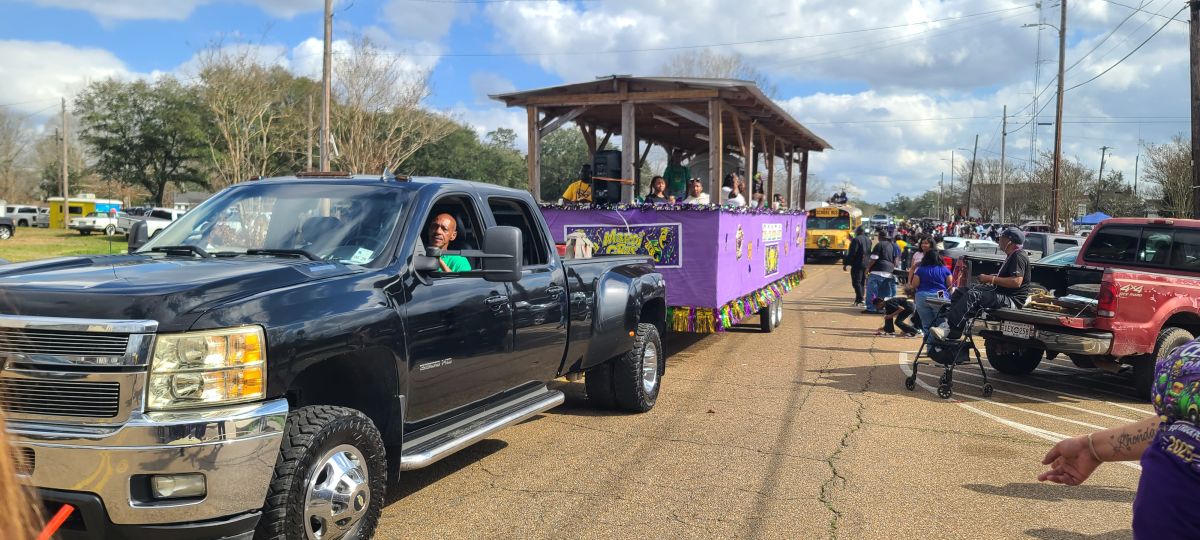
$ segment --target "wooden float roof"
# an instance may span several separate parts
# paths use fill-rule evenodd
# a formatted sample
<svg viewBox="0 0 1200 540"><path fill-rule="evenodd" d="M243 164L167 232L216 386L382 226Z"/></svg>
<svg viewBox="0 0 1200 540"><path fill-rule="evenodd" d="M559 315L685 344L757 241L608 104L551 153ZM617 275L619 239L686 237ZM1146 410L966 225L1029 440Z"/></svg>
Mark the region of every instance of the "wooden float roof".
<svg viewBox="0 0 1200 540"><path fill-rule="evenodd" d="M756 131L774 136L776 141L775 154L781 156L790 151L822 151L833 148L798 121L766 95L751 81L730 79L612 76L599 77L592 81L489 96L510 106L535 107L546 114L546 122L569 121L617 134L621 133L621 102L636 103L637 138L667 147L698 153L708 152L707 133L708 101L719 100L724 113L733 115L734 122L722 122L723 140L737 141L736 123L754 122ZM731 150L737 151L736 145L728 145Z"/></svg>

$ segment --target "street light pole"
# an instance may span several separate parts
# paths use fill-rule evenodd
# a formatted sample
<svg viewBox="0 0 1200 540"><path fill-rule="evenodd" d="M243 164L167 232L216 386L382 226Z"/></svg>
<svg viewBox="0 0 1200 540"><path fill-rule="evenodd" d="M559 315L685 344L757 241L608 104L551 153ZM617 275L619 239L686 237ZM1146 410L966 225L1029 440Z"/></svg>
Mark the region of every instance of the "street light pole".
<svg viewBox="0 0 1200 540"><path fill-rule="evenodd" d="M1062 134L1062 125L1064 90L1065 62L1066 28L1067 0L1060 0L1060 11L1061 9L1059 32L1059 67L1057 79L1057 101L1056 106L1055 137L1051 193L1050 218L1054 232L1058 232L1059 192L1061 169Z"/></svg>
<svg viewBox="0 0 1200 540"><path fill-rule="evenodd" d="M1006 185L1005 170L1007 117L1007 106L1005 105L1003 109L1001 154L1000 159L1000 203L999 220L1001 224L1005 223L1005 189Z"/></svg>

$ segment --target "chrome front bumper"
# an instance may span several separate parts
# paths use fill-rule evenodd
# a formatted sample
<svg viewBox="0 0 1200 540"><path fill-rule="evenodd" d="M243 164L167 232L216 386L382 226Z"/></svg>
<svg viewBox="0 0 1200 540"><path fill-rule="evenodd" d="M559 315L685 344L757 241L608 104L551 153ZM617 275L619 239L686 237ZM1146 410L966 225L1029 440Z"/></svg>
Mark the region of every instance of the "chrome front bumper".
<svg viewBox="0 0 1200 540"><path fill-rule="evenodd" d="M1089 355L1107 355L1111 349L1113 339L1112 334L1103 332L1068 333L1050 330L1035 326L1033 340L1042 342L1047 350L1059 353ZM987 331L984 337L996 336L1001 338L1001 321L993 321L977 320L974 327L975 332Z"/></svg>
<svg viewBox="0 0 1200 540"><path fill-rule="evenodd" d="M90 493L101 497L111 523L137 525L202 521L258 510L263 504L277 458L289 408L284 398L271 401L195 411L135 413L123 425L103 427L18 420L9 421L8 431L13 447L32 449L34 458L28 477L33 487ZM179 501L148 501L132 485L135 475L200 472L206 476L207 494L203 499Z"/></svg>

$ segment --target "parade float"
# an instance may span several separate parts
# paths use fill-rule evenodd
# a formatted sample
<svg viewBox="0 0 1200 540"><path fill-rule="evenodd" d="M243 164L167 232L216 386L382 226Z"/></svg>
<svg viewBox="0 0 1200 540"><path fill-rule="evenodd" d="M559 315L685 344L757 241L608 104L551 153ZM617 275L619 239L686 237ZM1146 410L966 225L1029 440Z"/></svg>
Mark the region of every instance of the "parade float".
<svg viewBox="0 0 1200 540"><path fill-rule="evenodd" d="M672 331L705 333L720 332L761 313L760 327L767 332L779 324L782 314L780 298L801 280L805 256L806 214L800 207L806 199L809 154L832 148L746 80L612 76L588 82L490 96L509 105L526 109L529 189L538 201L559 200L541 207L556 243L562 245L573 235L586 238L594 255L646 255L652 257L667 281L668 325ZM580 130L589 150L592 200L587 204L564 203L559 192L542 194L541 140L551 133L572 124ZM656 145L672 158L667 166L702 185L713 205L637 204L651 180L639 174ZM758 171L762 176L760 187L766 198L755 208L727 206L720 188L725 175L739 171L748 180ZM799 183L793 205L793 171L799 168ZM614 134L620 140L617 149L607 147ZM776 190L776 169L785 175ZM776 192L783 199L772 205Z"/></svg>

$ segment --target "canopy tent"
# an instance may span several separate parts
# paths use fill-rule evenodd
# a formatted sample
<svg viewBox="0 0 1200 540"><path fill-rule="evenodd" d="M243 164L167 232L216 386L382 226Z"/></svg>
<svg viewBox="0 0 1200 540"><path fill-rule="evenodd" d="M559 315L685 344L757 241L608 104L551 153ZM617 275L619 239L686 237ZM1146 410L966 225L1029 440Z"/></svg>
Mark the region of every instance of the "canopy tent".
<svg viewBox="0 0 1200 540"><path fill-rule="evenodd" d="M766 95L751 81L726 79L646 77L613 75L586 82L489 96L510 106L526 107L528 126L528 170L530 191L540 200L541 182L540 140L570 121L581 129L590 153L602 148L613 134L621 137L621 179L632 180L643 165L652 145L683 152L688 159L732 153L742 156L748 172L760 154L765 164L764 179L767 193L774 193L775 158L782 158L787 175L787 204L790 208L792 164L800 165L801 202L806 194L809 152L821 152L832 147L827 142L810 131ZM708 181L706 192L719 196L723 160L702 159L708 170L693 175ZM634 202L635 185L627 185L622 190L622 201L627 204Z"/></svg>
<svg viewBox="0 0 1200 540"><path fill-rule="evenodd" d="M1098 224L1102 221L1113 217L1102 212L1095 212L1087 215L1074 222L1075 225L1094 225Z"/></svg>

